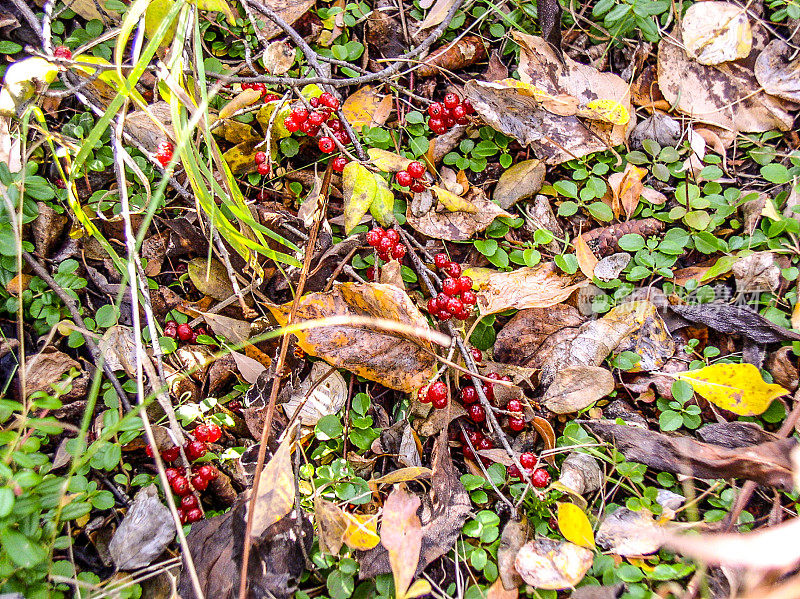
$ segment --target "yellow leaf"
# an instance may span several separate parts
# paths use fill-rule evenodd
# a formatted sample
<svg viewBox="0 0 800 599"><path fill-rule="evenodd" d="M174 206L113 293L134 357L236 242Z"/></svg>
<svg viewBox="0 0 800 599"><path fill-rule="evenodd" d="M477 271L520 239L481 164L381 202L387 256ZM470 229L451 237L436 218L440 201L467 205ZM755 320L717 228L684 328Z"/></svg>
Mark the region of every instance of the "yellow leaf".
<svg viewBox="0 0 800 599"><path fill-rule="evenodd" d="M559 529L564 537L569 541L577 545L593 549L595 546L594 536L591 524L586 515L577 505L570 503L559 503L557 517Z"/></svg>
<svg viewBox="0 0 800 599"><path fill-rule="evenodd" d="M478 209L475 205L461 197L445 189L435 185L430 188L444 207L451 212L464 212L473 214L477 213Z"/></svg>
<svg viewBox="0 0 800 599"><path fill-rule="evenodd" d="M630 120L630 116L626 108L619 102L609 99L598 99L589 102L586 106L587 111L579 111L578 115L608 122L615 125L626 125Z"/></svg>
<svg viewBox="0 0 800 599"><path fill-rule="evenodd" d="M676 378L687 381L697 393L714 405L742 416L754 416L762 414L769 406L773 400L790 392L779 385L765 383L757 367L749 363L733 364L719 363L701 369L677 374Z"/></svg>
<svg viewBox="0 0 800 599"><path fill-rule="evenodd" d="M378 127L384 125L392 110L392 96L381 94L372 86L366 86L361 88L346 99L342 106L342 111L354 129L359 132L363 126Z"/></svg>
<svg viewBox="0 0 800 599"><path fill-rule="evenodd" d="M377 168L382 171L392 173L401 171L406 169L411 160L397 154L378 148L369 148L367 152L370 158L370 162Z"/></svg>
<svg viewBox="0 0 800 599"><path fill-rule="evenodd" d="M235 113L244 108L253 104L261 98L261 94L260 91L252 89L247 89L238 94L233 99L220 109L219 114L219 119L226 119Z"/></svg>
<svg viewBox="0 0 800 599"><path fill-rule="evenodd" d="M394 209L395 196L384 179L379 174L372 174L377 184L377 191L369 209L373 217L384 227L389 227L395 222Z"/></svg>
<svg viewBox="0 0 800 599"><path fill-rule="evenodd" d="M229 24L234 25L236 22L236 15L225 0L195 0L195 3L198 9L207 11L220 12L226 16Z"/></svg>
<svg viewBox="0 0 800 599"><path fill-rule="evenodd" d="M586 242L580 234L572 241L576 251L576 256L580 270L590 281L593 277L594 269L598 262L598 260L591 250Z"/></svg>
<svg viewBox="0 0 800 599"><path fill-rule="evenodd" d="M432 591L430 583L425 579L418 579L411 585L405 594L405 599L411 599L425 595L431 593Z"/></svg>
<svg viewBox="0 0 800 599"><path fill-rule="evenodd" d="M294 439L294 430L289 430L286 434L278 449L262 471L257 491L254 505L253 524L252 529L254 537L260 536L268 527L277 522L293 509L295 501L295 491L294 474L291 462L291 452Z"/></svg>
<svg viewBox="0 0 800 599"><path fill-rule="evenodd" d="M351 549L365 551L373 548L380 542L380 538L377 532L377 522L378 518L377 514L373 515L367 514L351 514L344 512L344 515L347 522L347 527L344 533L343 540Z"/></svg>
<svg viewBox="0 0 800 599"><path fill-rule="evenodd" d="M349 235L369 209L376 195L378 188L376 179L371 172L358 162L350 162L345 167L342 174L343 180L343 185L345 228L345 233Z"/></svg>

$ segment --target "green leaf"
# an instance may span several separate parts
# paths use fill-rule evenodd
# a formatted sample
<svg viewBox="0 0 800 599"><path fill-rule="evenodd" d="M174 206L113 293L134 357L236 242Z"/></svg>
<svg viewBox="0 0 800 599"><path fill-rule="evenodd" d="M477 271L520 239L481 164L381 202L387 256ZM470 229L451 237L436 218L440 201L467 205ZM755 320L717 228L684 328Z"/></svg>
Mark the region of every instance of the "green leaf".
<svg viewBox="0 0 800 599"><path fill-rule="evenodd" d="M343 182L345 233L349 235L369 209L378 191L378 185L372 172L358 162L353 161L346 165L342 173Z"/></svg>
<svg viewBox="0 0 800 599"><path fill-rule="evenodd" d="M15 497L12 489L3 486L0 490L0 518L4 518L10 514L15 502Z"/></svg>
<svg viewBox="0 0 800 599"><path fill-rule="evenodd" d="M338 416L333 414L330 414L322 417L317 423L315 427L315 434L318 440L328 440L340 437L344 431L343 426Z"/></svg>
<svg viewBox="0 0 800 599"><path fill-rule="evenodd" d="M13 562L18 566L22 568L31 568L44 561L47 557L48 553L40 544L32 542L28 537L15 530L9 529L0 530L0 540L2 540L2 548Z"/></svg>
<svg viewBox="0 0 800 599"><path fill-rule="evenodd" d="M637 251L645 247L645 241L642 235L638 234L627 234L620 237L618 244L620 248L626 251L633 252Z"/></svg>
<svg viewBox="0 0 800 599"><path fill-rule="evenodd" d="M659 420L659 426L661 430L665 432L674 431L680 428L683 423L683 419L680 413L671 410L667 410L660 415Z"/></svg>
<svg viewBox="0 0 800 599"><path fill-rule="evenodd" d="M761 167L760 172L763 177L772 183L777 184L784 184L792 180L792 177L787 167L781 164L775 163L771 163Z"/></svg>

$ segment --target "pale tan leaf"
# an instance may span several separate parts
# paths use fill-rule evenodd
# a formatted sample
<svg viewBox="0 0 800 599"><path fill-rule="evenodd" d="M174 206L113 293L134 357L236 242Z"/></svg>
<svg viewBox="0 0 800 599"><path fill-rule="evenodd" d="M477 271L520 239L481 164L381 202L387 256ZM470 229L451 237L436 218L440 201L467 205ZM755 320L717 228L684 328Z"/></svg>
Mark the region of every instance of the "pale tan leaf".
<svg viewBox="0 0 800 599"><path fill-rule="evenodd" d="M714 65L747 57L753 45L753 38L750 23L748 19L746 9L731 3L713 0L692 4L687 10L681 22L681 30L687 55L703 65Z"/></svg>
<svg viewBox="0 0 800 599"><path fill-rule="evenodd" d="M554 263L545 263L534 267L525 267L506 273L495 273L490 275L477 293L480 312L484 315L500 312L510 308L520 309L529 308L546 308L563 302L576 290L588 285L588 281L577 282L579 277L559 274Z"/></svg>
<svg viewBox="0 0 800 599"><path fill-rule="evenodd" d="M416 512L420 504L420 499L406 490L403 484L396 486L385 502L380 536L382 545L387 549L394 579L397 597L405 597L414 577L422 545L422 531L421 524Z"/></svg>
<svg viewBox="0 0 800 599"><path fill-rule="evenodd" d="M268 527L277 522L293 509L295 500L295 490L294 473L291 462L291 454L294 441L294 430L288 430L273 457L265 466L261 474L255 500L254 507L252 533L254 538L260 536ZM248 509L251 507L248 501Z"/></svg>

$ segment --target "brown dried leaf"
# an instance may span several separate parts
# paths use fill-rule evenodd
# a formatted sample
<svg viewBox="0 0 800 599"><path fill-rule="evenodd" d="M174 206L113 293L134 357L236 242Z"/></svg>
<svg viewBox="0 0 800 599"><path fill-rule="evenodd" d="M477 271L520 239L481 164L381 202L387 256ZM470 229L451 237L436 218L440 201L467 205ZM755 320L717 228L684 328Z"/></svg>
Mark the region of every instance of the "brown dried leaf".
<svg viewBox="0 0 800 599"><path fill-rule="evenodd" d="M498 332L493 352L494 359L501 362L519 365L529 365L549 337L564 329L569 329L577 333L578 328L585 322L585 318L575 307L564 304L557 304L547 308L537 308L521 310Z"/></svg>
<svg viewBox="0 0 800 599"><path fill-rule="evenodd" d="M51 385L57 382L73 368L80 370L80 364L63 352L56 350L55 351L40 353L28 360L26 364L26 390L28 394L38 391L52 392Z"/></svg>
<svg viewBox="0 0 800 599"><path fill-rule="evenodd" d="M521 200L528 199L541 189L545 175L545 164L540 160L533 159L518 162L503 172L496 185L492 198L501 208L508 209Z"/></svg>
<svg viewBox="0 0 800 599"><path fill-rule="evenodd" d="M614 391L615 384L614 377L607 369L596 366L571 366L558 371L543 398L541 403L550 411L559 414L576 412L585 408Z"/></svg>
<svg viewBox="0 0 800 599"><path fill-rule="evenodd" d="M422 531L421 524L416 512L420 504L420 499L407 491L404 483L396 486L385 502L381 530L381 543L388 553L395 584L396 593L398 597L404 597L413 580L419 559L422 542Z"/></svg>
<svg viewBox="0 0 800 599"><path fill-rule="evenodd" d="M262 471L256 493L253 518L252 533L254 537L260 536L271 526L276 523L289 513L294 506L295 496L295 483L294 472L291 462L291 454L294 441L294 429L286 432L283 440L275 453Z"/></svg>
<svg viewBox="0 0 800 599"><path fill-rule="evenodd" d="M301 17L315 4L314 0L270 0L268 4L271 9L279 16L290 25L294 24ZM258 25L262 35L268 40L280 34L283 34L283 30L270 19L269 17L259 10L259 2L251 2L252 10L258 18L254 20Z"/></svg>
<svg viewBox="0 0 800 599"><path fill-rule="evenodd" d="M747 11L734 4L715 0L693 4L688 8L681 22L681 30L687 55L702 65L714 65L747 57L752 49L753 39L751 27L747 15Z"/></svg>
<svg viewBox="0 0 800 599"><path fill-rule="evenodd" d="M620 207L624 210L626 217L630 217L634 212L639 203L639 199L643 192L644 187L642 183L643 178L647 175L647 170L629 163L626 167L625 171L621 173L614 173L608 177L608 183L611 189L613 198L613 203L612 207L616 216L620 215Z"/></svg>
<svg viewBox="0 0 800 599"><path fill-rule="evenodd" d="M505 589L517 589L523 582L522 578L517 571L514 563L518 552L530 537L530 530L527 519L520 520L510 519L504 527L501 535L500 544L497 550L497 556L499 579Z"/></svg>
<svg viewBox="0 0 800 599"><path fill-rule="evenodd" d="M453 44L448 44L431 53L416 72L420 77L429 77L437 75L441 70L454 71L466 68L487 58L487 54L484 42L479 36L467 35Z"/></svg>
<svg viewBox="0 0 800 599"><path fill-rule="evenodd" d="M415 216L410 205L407 211L407 221L410 226L427 236L448 241L465 241L469 239L476 233L484 230L499 216L512 216L496 204L488 200L482 190L472 187L464 199L476 208L476 212L451 212L446 210L442 212L431 210L419 216Z"/></svg>
<svg viewBox="0 0 800 599"><path fill-rule="evenodd" d="M684 305L671 305L670 309L680 316L693 322L703 324L721 333L742 335L758 343L772 343L784 341L795 341L800 340L800 334L778 326L748 307L718 302L714 302L706 304Z"/></svg>
<svg viewBox="0 0 800 599"><path fill-rule="evenodd" d="M661 546L661 535L662 529L653 519L652 513L646 509L634 512L625 507L620 507L605 517L597 531L596 540L597 544L615 554L622 556L641 556L655 553Z"/></svg>
<svg viewBox="0 0 800 599"><path fill-rule="evenodd" d="M296 49L283 41L273 41L267 47L262 57L266 71L273 75L282 75L288 72L294 62L296 55Z"/></svg>
<svg viewBox="0 0 800 599"><path fill-rule="evenodd" d="M579 267L581 271L587 279L591 280L593 278L595 268L598 264L598 260L591 250L588 245L581 236L577 236L573 242Z"/></svg>
<svg viewBox="0 0 800 599"><path fill-rule="evenodd" d="M800 103L800 58L789 59L795 55L790 46L780 39L771 40L757 58L754 67L754 74L759 83L767 93L795 103Z"/></svg>
<svg viewBox="0 0 800 599"><path fill-rule="evenodd" d="M191 281L200 292L221 301L228 299L233 293L233 287L227 270L222 263L214 259L210 261L206 258L199 257L190 261L187 266L188 275Z"/></svg>

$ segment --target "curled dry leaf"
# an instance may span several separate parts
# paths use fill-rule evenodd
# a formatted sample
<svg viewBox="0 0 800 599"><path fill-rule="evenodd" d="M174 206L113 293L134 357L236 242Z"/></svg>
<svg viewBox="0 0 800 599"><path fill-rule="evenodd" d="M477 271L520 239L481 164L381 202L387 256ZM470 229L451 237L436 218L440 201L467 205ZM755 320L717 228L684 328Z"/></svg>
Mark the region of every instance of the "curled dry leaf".
<svg viewBox="0 0 800 599"><path fill-rule="evenodd" d="M606 257L598 261L593 270L593 275L602 281L610 281L616 279L629 263L631 259L631 255L627 253L619 252Z"/></svg>
<svg viewBox="0 0 800 599"><path fill-rule="evenodd" d="M422 527L416 512L420 504L420 499L415 495L408 492L404 484L396 486L385 502L384 507L380 538L382 546L387 550L394 580L397 597L404 598L413 580L419 559L422 542Z"/></svg>
<svg viewBox="0 0 800 599"><path fill-rule="evenodd" d="M519 201L532 197L541 189L545 175L545 166L542 160L531 159L519 162L506 169L501 175L495 187L492 198L501 208L508 209Z"/></svg>
<svg viewBox="0 0 800 599"><path fill-rule="evenodd" d="M260 476L258 488L253 491L257 494L253 507L254 512L253 517L252 533L254 537L260 536L271 526L279 521L291 511L294 506L295 498L295 479L291 461L291 455L295 428L287 431L276 452L265 466ZM250 504L249 500L247 504L249 510Z"/></svg>
<svg viewBox="0 0 800 599"><path fill-rule="evenodd" d="M520 268L511 272L491 274L481 286L478 294L478 306L482 315L493 314L511 308L519 309L530 308L545 308L559 304L567 299L575 290L587 285L587 281L577 282L579 277L559 274L554 263L546 263L533 267Z"/></svg>
<svg viewBox="0 0 800 599"><path fill-rule="evenodd" d="M347 398L347 383L339 372L335 369L323 362L315 362L308 375L294 392L286 403L282 404L284 410L289 418L294 417L299 410L298 419L303 426L314 426L324 416L338 413L343 408Z"/></svg>
<svg viewBox="0 0 800 599"><path fill-rule="evenodd" d="M55 351L39 353L35 357L29 358L26 364L26 389L28 394L38 391L50 392L52 384L56 383L73 368L80 369L80 364L63 352L56 350Z"/></svg>
<svg viewBox="0 0 800 599"><path fill-rule="evenodd" d="M404 291L393 285L344 283L335 285L331 291L315 293L304 296L297 309L295 322L338 316L363 316L379 319L389 319L405 326L406 332L389 331L365 324L340 324L295 332L301 349L312 356L319 357L338 368L345 368L359 375L394 389L411 392L431 380L436 372L436 362L432 355L432 333L427 320ZM286 325L292 302L282 305L269 305L271 312L281 325Z"/></svg>
<svg viewBox="0 0 800 599"><path fill-rule="evenodd" d="M747 57L752 49L753 37L746 10L732 3L711 0L690 5L681 22L681 30L687 55L702 65L714 65Z"/></svg>
<svg viewBox="0 0 800 599"><path fill-rule="evenodd" d="M594 275L594 271L598 263L598 260L581 236L577 236L573 242L579 267L581 271L587 279L591 280Z"/></svg>
<svg viewBox="0 0 800 599"><path fill-rule="evenodd" d="M266 70L273 75L283 75L289 70L294 62L296 55L296 49L283 41L274 41L268 45L262 57Z"/></svg>
<svg viewBox="0 0 800 599"><path fill-rule="evenodd" d="M776 291L780 285L781 279L781 269L777 263L775 253L768 251L761 251L739 258L732 264L731 269L734 275L738 292L747 292Z"/></svg>
<svg viewBox="0 0 800 599"><path fill-rule="evenodd" d="M409 205L407 212L407 221L410 226L427 236L448 241L465 241L469 239L476 233L484 230L499 216L511 217L511 215L496 204L488 200L482 190L473 187L463 199L474 207L474 211L467 212L461 211L455 212L430 210L420 215L416 215Z"/></svg>
<svg viewBox="0 0 800 599"><path fill-rule="evenodd" d="M617 217L620 213L620 207L624 212L626 217L630 217L634 212L638 204L644 188L642 181L647 174L647 170L629 163L626 167L624 172L618 173L612 173L608 178L608 183L612 192L612 208Z"/></svg>
<svg viewBox="0 0 800 599"><path fill-rule="evenodd" d="M391 114L393 99L391 94L382 94L374 87L368 85L360 88L346 99L341 107L345 116L355 130L360 132L364 125L371 128L383 126Z"/></svg>
<svg viewBox="0 0 800 599"><path fill-rule="evenodd" d="M467 200L446 189L433 184L430 188L437 198L440 204L447 210L451 212L460 212L474 214L478 212L478 207Z"/></svg>
<svg viewBox="0 0 800 599"><path fill-rule="evenodd" d="M530 531L527 519L523 518L522 520L511 519L506 523L501 534L500 544L497 550L497 561L499 576L505 589L515 589L521 585L523 581L516 569L514 561L520 549L530 538Z"/></svg>
<svg viewBox="0 0 800 599"><path fill-rule="evenodd" d="M487 52L483 41L479 36L468 35L456 41L434 51L426 58L416 72L420 77L429 77L434 76L443 71L454 71L466 68L487 58Z"/></svg>
<svg viewBox="0 0 800 599"><path fill-rule="evenodd" d="M601 470L597 460L588 454L573 452L568 455L561 467L558 481L565 487L580 495L589 494L599 489L602 484L603 478Z"/></svg>
<svg viewBox="0 0 800 599"><path fill-rule="evenodd" d="M597 366L571 366L558 371L541 401L544 406L553 413L562 414L577 412L589 406L598 400L614 391L615 385L614 377L607 369Z"/></svg>
<svg viewBox="0 0 800 599"><path fill-rule="evenodd" d="M597 530L596 539L597 544L609 551L620 556L640 556L652 554L660 549L663 528L654 521L652 513L646 509L632 511L625 507L620 507L605 517Z"/></svg>
<svg viewBox="0 0 800 599"><path fill-rule="evenodd" d="M706 303L708 304L674 305L670 306L670 310L690 321L703 324L719 332L729 334L733 333L742 335L758 343L772 343L784 341L795 341L800 340L800 334L782 327L778 326L748 307L718 302Z"/></svg>
<svg viewBox="0 0 800 599"><path fill-rule="evenodd" d="M377 531L377 515L355 515L347 513L334 503L317 496L314 500L314 513L318 529L320 550L331 555L337 555L344 543L352 549L361 550L367 550L376 546L380 541Z"/></svg>
<svg viewBox="0 0 800 599"><path fill-rule="evenodd" d="M781 39L774 39L768 43L756 59L754 70L755 76L759 83L767 93L795 103L800 103L800 57L796 56L792 48Z"/></svg>
<svg viewBox="0 0 800 599"><path fill-rule="evenodd" d="M575 307L565 304L556 304L547 308L521 309L498 333L493 352L496 361L526 366L538 363L537 356L549 339L560 331L569 330L576 334L579 327L585 322L585 318Z"/></svg>
<svg viewBox="0 0 800 599"><path fill-rule="evenodd" d="M536 588L558 590L574 587L577 583L581 581L593 562L593 551L568 542L541 537L525 544L518 552L515 561L515 568L526 583Z"/></svg>
<svg viewBox="0 0 800 599"><path fill-rule="evenodd" d="M162 503L155 485L150 485L137 493L127 513L109 543L108 550L118 570L133 570L148 566L161 555L175 537L175 525L169 509Z"/></svg>

